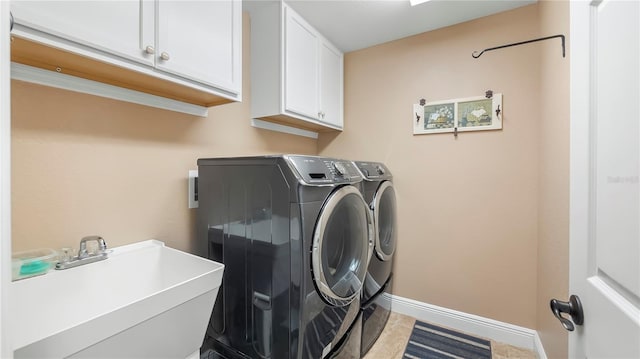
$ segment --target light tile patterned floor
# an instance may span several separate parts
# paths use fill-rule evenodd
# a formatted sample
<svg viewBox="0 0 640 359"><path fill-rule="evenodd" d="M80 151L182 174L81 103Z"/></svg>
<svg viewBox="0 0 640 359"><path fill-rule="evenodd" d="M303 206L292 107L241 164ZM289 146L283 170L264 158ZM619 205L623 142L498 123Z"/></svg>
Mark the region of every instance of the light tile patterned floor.
<svg viewBox="0 0 640 359"><path fill-rule="evenodd" d="M415 318L392 312L382 334L364 358L365 359L401 359L415 322ZM522 348L515 347L505 344L492 341L492 359L536 359L536 355L533 351Z"/></svg>

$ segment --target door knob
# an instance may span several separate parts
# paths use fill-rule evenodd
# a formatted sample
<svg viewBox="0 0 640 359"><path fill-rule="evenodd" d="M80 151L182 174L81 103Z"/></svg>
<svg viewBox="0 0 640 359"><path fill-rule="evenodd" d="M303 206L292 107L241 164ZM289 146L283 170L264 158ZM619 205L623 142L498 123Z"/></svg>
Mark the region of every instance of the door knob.
<svg viewBox="0 0 640 359"><path fill-rule="evenodd" d="M155 50L153 46L149 45L147 47L146 45L145 51L146 53L151 55L155 53Z"/></svg>
<svg viewBox="0 0 640 359"><path fill-rule="evenodd" d="M161 59L165 61L168 61L170 59L170 55L166 52L162 52L160 56Z"/></svg>
<svg viewBox="0 0 640 359"><path fill-rule="evenodd" d="M574 331L575 327L574 325L583 325L584 321L583 309L579 297L575 295L571 295L569 301L567 302L560 301L556 299L551 299L550 303L550 307L554 315L562 324L564 328L568 331ZM570 316L572 320L563 317L560 313L566 313Z"/></svg>

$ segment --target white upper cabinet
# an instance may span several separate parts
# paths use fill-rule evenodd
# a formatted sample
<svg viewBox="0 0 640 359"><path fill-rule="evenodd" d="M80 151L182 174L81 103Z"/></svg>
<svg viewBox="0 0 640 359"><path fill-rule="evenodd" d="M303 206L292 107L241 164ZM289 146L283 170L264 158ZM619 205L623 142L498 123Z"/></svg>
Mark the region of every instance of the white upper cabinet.
<svg viewBox="0 0 640 359"><path fill-rule="evenodd" d="M245 10L249 11L251 19L252 57L251 69L252 93L252 117L316 131L339 130L343 129L343 54L300 16L286 4L280 1L244 1Z"/></svg>
<svg viewBox="0 0 640 359"><path fill-rule="evenodd" d="M242 29L241 0L191 1L159 0L89 1L35 1L13 0L11 6L16 25L12 33L16 37L30 43L25 45L20 41L12 45L13 60L33 66L48 68L59 68L65 73L195 104L206 106L241 100L241 51ZM63 56L58 52L46 49L62 50L69 56ZM115 67L104 67L99 64L115 65Z"/></svg>
<svg viewBox="0 0 640 359"><path fill-rule="evenodd" d="M286 19L285 28L285 84L284 88L285 96L285 110L311 118L318 118L319 108L319 50L318 45L320 41L316 32L300 17L289 8L285 8Z"/></svg>
<svg viewBox="0 0 640 359"><path fill-rule="evenodd" d="M320 119L342 129L343 125L343 54L334 47L327 43L321 43L320 46L320 108Z"/></svg>
<svg viewBox="0 0 640 359"><path fill-rule="evenodd" d="M238 1L158 1L158 36L156 66L166 71L213 86L219 87L232 92L239 92L241 76L240 47L236 38L239 34L237 15L241 15L241 9Z"/></svg>
<svg viewBox="0 0 640 359"><path fill-rule="evenodd" d="M112 53L125 58L150 65L154 64L154 57L140 50L142 44L154 45L154 3L147 1L12 1L11 8L15 22L30 28L100 50Z"/></svg>

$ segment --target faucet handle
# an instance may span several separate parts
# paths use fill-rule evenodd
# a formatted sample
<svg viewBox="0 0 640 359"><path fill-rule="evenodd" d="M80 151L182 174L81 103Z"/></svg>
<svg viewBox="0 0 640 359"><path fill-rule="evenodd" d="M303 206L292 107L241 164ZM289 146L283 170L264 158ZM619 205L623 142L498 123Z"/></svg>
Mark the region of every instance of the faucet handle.
<svg viewBox="0 0 640 359"><path fill-rule="evenodd" d="M83 258L88 256L89 254L86 247L86 243L90 241L97 241L99 253L103 253L106 252L107 246L106 242L101 236L95 235L86 236L81 239L78 254L78 258Z"/></svg>
<svg viewBox="0 0 640 359"><path fill-rule="evenodd" d="M105 240L101 237L99 237L98 240L99 251L101 252L105 252L107 249L107 244Z"/></svg>

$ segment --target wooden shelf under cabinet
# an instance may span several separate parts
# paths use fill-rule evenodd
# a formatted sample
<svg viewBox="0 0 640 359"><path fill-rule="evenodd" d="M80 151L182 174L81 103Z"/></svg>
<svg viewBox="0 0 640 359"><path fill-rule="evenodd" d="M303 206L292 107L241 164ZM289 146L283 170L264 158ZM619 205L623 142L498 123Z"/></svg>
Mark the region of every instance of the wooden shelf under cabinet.
<svg viewBox="0 0 640 359"><path fill-rule="evenodd" d="M13 35L11 43L11 61L22 64L112 85L175 100L206 107L211 107L235 101L229 99L148 75L92 59L79 55L18 37Z"/></svg>
<svg viewBox="0 0 640 359"><path fill-rule="evenodd" d="M340 132L343 130L340 128L335 128L329 127L325 124L317 124L307 121L301 121L295 118L285 115L273 115L271 116L260 117L259 119L287 126L298 128L315 132Z"/></svg>

